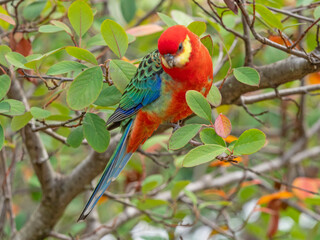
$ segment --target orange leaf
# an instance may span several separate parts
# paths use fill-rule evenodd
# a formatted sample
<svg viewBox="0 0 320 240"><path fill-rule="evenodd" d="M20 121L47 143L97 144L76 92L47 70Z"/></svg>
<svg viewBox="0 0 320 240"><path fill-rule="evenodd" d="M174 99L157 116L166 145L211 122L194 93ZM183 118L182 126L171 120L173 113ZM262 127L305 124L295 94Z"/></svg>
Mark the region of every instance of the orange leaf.
<svg viewBox="0 0 320 240"><path fill-rule="evenodd" d="M311 85L315 84L319 84L320 82L320 72L314 72L316 73L312 73L308 75L306 76L308 77L306 77L309 84Z"/></svg>
<svg viewBox="0 0 320 240"><path fill-rule="evenodd" d="M284 45L290 46L292 45L290 41L287 39L285 39L285 42L280 36L272 35L270 37L269 35L269 40L270 40L279 44Z"/></svg>
<svg viewBox="0 0 320 240"><path fill-rule="evenodd" d="M293 181L292 185L306 190L314 192L318 192L320 186L319 185L319 179L310 178L304 177L298 177ZM314 195L314 194L304 191L293 188L292 190L293 192L299 199L303 200L306 198L315 196Z"/></svg>
<svg viewBox="0 0 320 240"><path fill-rule="evenodd" d="M163 29L162 27L156 24L146 24L148 25L143 25L131 28L126 31L127 33L132 35L136 37L138 37L152 34L158 32L162 31Z"/></svg>
<svg viewBox="0 0 320 240"><path fill-rule="evenodd" d="M97 204L99 205L103 203L107 202L108 198L108 197L103 195L98 201Z"/></svg>
<svg viewBox="0 0 320 240"><path fill-rule="evenodd" d="M217 195L225 199L227 199L227 196L225 192L221 190L217 189L207 189L209 190L205 190L204 193L208 195L214 194L212 195Z"/></svg>
<svg viewBox="0 0 320 240"><path fill-rule="evenodd" d="M238 138L232 135L230 135L225 138L223 139L228 143L230 143L236 140L238 140Z"/></svg>
<svg viewBox="0 0 320 240"><path fill-rule="evenodd" d="M218 117L216 119L214 125L215 130L217 134L218 135L223 138L226 138L231 132L232 126L230 120L225 116L221 113L220 113Z"/></svg>
<svg viewBox="0 0 320 240"><path fill-rule="evenodd" d="M261 180L257 179L253 179L255 180L247 181L243 182L241 185L241 187L245 187L248 186L261 184Z"/></svg>
<svg viewBox="0 0 320 240"><path fill-rule="evenodd" d="M268 203L273 200L278 199L285 199L293 197L293 194L291 192L285 191L281 191L279 192L278 192L263 196L258 200L257 204L258 204L262 205L260 204Z"/></svg>

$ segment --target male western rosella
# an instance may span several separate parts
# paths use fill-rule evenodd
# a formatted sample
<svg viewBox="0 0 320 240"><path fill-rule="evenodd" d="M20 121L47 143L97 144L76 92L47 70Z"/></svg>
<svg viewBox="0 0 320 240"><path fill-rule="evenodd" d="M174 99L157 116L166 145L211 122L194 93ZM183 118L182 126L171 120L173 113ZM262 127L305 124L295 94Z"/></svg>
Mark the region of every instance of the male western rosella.
<svg viewBox="0 0 320 240"><path fill-rule="evenodd" d="M85 219L113 180L115 180L137 148L147 140L162 122L176 122L186 117L192 113L186 102L185 94L189 90L195 90L201 92L205 97L212 86L213 78L213 69L211 57L208 51L197 36L185 27L180 25L170 27L163 32L158 41L158 49L145 56L142 60L138 67L135 75L126 88L122 96L118 107L108 120L107 124L119 125L120 123L123 127L123 135L100 180L78 220Z"/></svg>

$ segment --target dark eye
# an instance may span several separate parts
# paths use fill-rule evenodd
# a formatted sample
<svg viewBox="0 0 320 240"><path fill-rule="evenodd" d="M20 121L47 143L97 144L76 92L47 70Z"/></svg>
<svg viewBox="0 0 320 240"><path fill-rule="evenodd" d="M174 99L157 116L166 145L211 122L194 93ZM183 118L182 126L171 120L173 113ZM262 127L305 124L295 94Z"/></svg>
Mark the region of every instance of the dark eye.
<svg viewBox="0 0 320 240"><path fill-rule="evenodd" d="M183 46L181 42L179 45L178 51L179 49L179 51L182 50Z"/></svg>

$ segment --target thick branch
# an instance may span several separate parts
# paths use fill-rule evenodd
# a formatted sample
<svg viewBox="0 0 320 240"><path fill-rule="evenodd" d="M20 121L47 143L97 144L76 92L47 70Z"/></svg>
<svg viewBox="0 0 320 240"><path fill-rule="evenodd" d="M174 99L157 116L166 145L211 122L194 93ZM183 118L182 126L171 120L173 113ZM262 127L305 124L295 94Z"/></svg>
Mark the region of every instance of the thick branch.
<svg viewBox="0 0 320 240"><path fill-rule="evenodd" d="M26 125L21 131L24 141L27 150L33 167L36 174L41 184L41 186L45 195L51 192L52 185L54 180L55 174L49 161L49 157L47 152L42 142L38 133L33 132L30 125ZM29 106L26 98L20 84L17 80L13 79L12 82L11 87L8 93L8 97L14 99L19 100L23 102L27 110L29 110Z"/></svg>
<svg viewBox="0 0 320 240"><path fill-rule="evenodd" d="M261 89L278 87L280 85L294 80L303 78L305 76L310 73L316 72L320 70L320 64L315 65L310 63L306 59L300 58L294 56L290 56L289 58L267 65L258 67L256 69L260 75L260 83L259 87L251 86L243 84L236 80L234 76L228 77L223 86L221 90L222 98L222 105L234 104L238 102L239 97L243 94ZM319 56L319 49L313 52ZM221 81L215 84L219 87L221 83Z"/></svg>

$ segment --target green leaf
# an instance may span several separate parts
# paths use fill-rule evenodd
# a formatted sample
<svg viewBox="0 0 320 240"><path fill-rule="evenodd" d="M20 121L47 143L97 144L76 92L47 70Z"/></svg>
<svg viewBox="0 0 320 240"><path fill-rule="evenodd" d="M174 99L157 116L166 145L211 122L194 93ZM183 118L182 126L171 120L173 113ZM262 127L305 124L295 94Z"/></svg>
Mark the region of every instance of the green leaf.
<svg viewBox="0 0 320 240"><path fill-rule="evenodd" d="M98 97L101 91L103 84L103 75L100 67L93 67L87 69L79 74L74 80L67 91L67 102L70 108L76 110L80 110L87 107L95 101Z"/></svg>
<svg viewBox="0 0 320 240"><path fill-rule="evenodd" d="M22 115L13 117L13 118L11 122L11 127L12 131L17 131L19 130L28 124L28 123L32 118L32 116L30 112L27 112Z"/></svg>
<svg viewBox="0 0 320 240"><path fill-rule="evenodd" d="M224 147L220 145L214 144L207 144L209 145L205 145L199 146L191 150L185 157L183 161L183 167L193 167L210 161L214 159L221 154L226 150L226 147Z"/></svg>
<svg viewBox="0 0 320 240"><path fill-rule="evenodd" d="M25 57L19 53L15 52L8 52L5 56L6 60L12 65L19 68L25 69L29 69L23 64L27 63L27 61Z"/></svg>
<svg viewBox="0 0 320 240"><path fill-rule="evenodd" d="M120 3L121 11L123 16L127 23L128 23L134 18L136 11L136 4L135 0L121 0Z"/></svg>
<svg viewBox="0 0 320 240"><path fill-rule="evenodd" d="M193 90L189 90L186 94L186 100L188 105L193 112L200 117L205 119L211 122L211 109L209 104L202 94L199 92Z"/></svg>
<svg viewBox="0 0 320 240"><path fill-rule="evenodd" d="M320 198L319 196L316 196L312 197L308 197L304 199L304 203L307 204L320 206Z"/></svg>
<svg viewBox="0 0 320 240"><path fill-rule="evenodd" d="M110 106L112 106L120 102L121 97L122 95L118 89L113 85L114 86L105 86L101 92L98 98L94 103L96 105L105 107Z"/></svg>
<svg viewBox="0 0 320 240"><path fill-rule="evenodd" d="M38 55L38 57L34 59L30 60L26 63L24 65L29 68L31 68L35 70L38 69L44 59L51 55L56 53L64 49L66 47L60 47L62 48L55 49L49 52L42 55Z"/></svg>
<svg viewBox="0 0 320 240"><path fill-rule="evenodd" d="M320 6L316 7L313 14L314 14L314 18L316 19L320 18Z"/></svg>
<svg viewBox="0 0 320 240"><path fill-rule="evenodd" d="M241 155L245 155L252 154L258 151L264 146L266 141L266 137L264 133L261 131L257 129L249 129L242 133L238 139L233 149L233 151L237 154Z"/></svg>
<svg viewBox="0 0 320 240"><path fill-rule="evenodd" d="M203 34L206 30L206 23L201 21L193 21L195 22L190 23L187 28L192 32L199 36Z"/></svg>
<svg viewBox="0 0 320 240"><path fill-rule="evenodd" d="M157 199L143 199L145 200L140 200L137 205L138 208L142 210L145 210L154 208L165 205L168 205L168 202L163 200Z"/></svg>
<svg viewBox="0 0 320 240"><path fill-rule="evenodd" d="M32 21L38 18L40 15L42 11L47 3L47 1L45 0L41 0L39 1L35 1L28 5L23 8L23 16L26 20L31 21Z"/></svg>
<svg viewBox="0 0 320 240"><path fill-rule="evenodd" d="M175 182L171 190L171 193L172 199L176 199L179 195L179 193L191 182L187 180L185 180L181 181Z"/></svg>
<svg viewBox="0 0 320 240"><path fill-rule="evenodd" d="M78 36L82 37L88 30L91 26L93 22L93 15L92 11L90 7L86 2L81 0L78 0L73 2L70 6L68 10L68 17L71 24Z"/></svg>
<svg viewBox="0 0 320 240"><path fill-rule="evenodd" d="M97 115L92 113L87 113L84 118L83 121L83 129L84 135L88 142L91 147L96 151L101 153L102 152L106 151L107 148L109 144L110 138L110 134L107 130L105 126L105 122Z"/></svg>
<svg viewBox="0 0 320 240"><path fill-rule="evenodd" d="M72 61L62 61L50 67L48 71L47 70L47 75L54 75L67 73L73 71L80 70L88 68L87 66L78 62Z"/></svg>
<svg viewBox="0 0 320 240"><path fill-rule="evenodd" d="M214 129L212 128L205 128L207 129L203 129L200 133L200 137L201 141L205 144L217 144L226 147L226 144L223 138L217 135Z"/></svg>
<svg viewBox="0 0 320 240"><path fill-rule="evenodd" d="M10 88L11 83L11 79L8 75L4 74L2 75L0 75L0 100L5 97L7 93Z"/></svg>
<svg viewBox="0 0 320 240"><path fill-rule="evenodd" d="M169 149L174 150L179 149L183 147L197 134L200 129L202 125L200 124L189 124L178 129L174 132L170 138L169 143Z"/></svg>
<svg viewBox="0 0 320 240"><path fill-rule="evenodd" d="M172 18L179 24L187 26L193 22L194 21L192 17L189 15L181 11L177 10L172 10L171 13Z"/></svg>
<svg viewBox="0 0 320 240"><path fill-rule="evenodd" d="M2 102L4 101L0 102L0 113L8 113L10 110L10 104L6 102Z"/></svg>
<svg viewBox="0 0 320 240"><path fill-rule="evenodd" d="M0 150L1 150L4 144L4 139L5 141L4 134L4 130L0 122Z"/></svg>
<svg viewBox="0 0 320 240"><path fill-rule="evenodd" d="M258 13L259 13L261 17L266 23L272 27L280 29L284 28L279 18L267 8L264 6L260 4L256 4L255 8Z"/></svg>
<svg viewBox="0 0 320 240"><path fill-rule="evenodd" d="M149 176L143 181L142 186L142 190L143 194L145 194L149 192L159 186L163 182L163 178L162 175L158 174L156 174L154 175Z"/></svg>
<svg viewBox="0 0 320 240"><path fill-rule="evenodd" d="M44 119L50 116L51 114L51 112L47 110L42 109L38 107L31 107L30 111L34 118L37 119Z"/></svg>
<svg viewBox="0 0 320 240"><path fill-rule="evenodd" d="M13 116L19 115L22 115L25 111L25 107L23 103L20 101L12 99L5 99L7 100L3 100L2 103L8 103L10 106L10 111L5 114Z"/></svg>
<svg viewBox="0 0 320 240"><path fill-rule="evenodd" d="M6 54L12 51L8 46L4 45L0 45L0 64L1 64L6 67L9 67L9 64L5 57Z"/></svg>
<svg viewBox="0 0 320 240"><path fill-rule="evenodd" d="M71 29L64 23L56 20L51 20L51 23L57 27L58 27L62 29L69 34L72 35Z"/></svg>
<svg viewBox="0 0 320 240"><path fill-rule="evenodd" d="M217 206L215 207L219 206L217 207L222 206L228 206L232 205L232 202L228 201L211 201L209 202L204 202L200 204L199 205L199 209L202 209L207 207L208 206Z"/></svg>
<svg viewBox="0 0 320 240"><path fill-rule="evenodd" d="M107 45L104 39L103 38L101 33L100 33L98 34L97 34L88 40L87 45L87 47L96 46L107 46Z"/></svg>
<svg viewBox="0 0 320 240"><path fill-rule="evenodd" d="M120 58L124 55L128 47L128 37L126 33L122 27L119 24L112 20L108 19L105 19L101 25L101 33L105 41L110 49Z"/></svg>
<svg viewBox="0 0 320 240"><path fill-rule="evenodd" d="M109 66L109 75L114 84L121 93L123 93L127 85L133 77L136 72L137 68L132 64L121 60L111 60Z"/></svg>
<svg viewBox="0 0 320 240"><path fill-rule="evenodd" d="M213 43L212 37L209 35L205 35L207 36L202 37L200 40L202 44L206 47L211 57L213 57L214 52Z"/></svg>
<svg viewBox="0 0 320 240"><path fill-rule="evenodd" d="M216 107L220 106L222 99L222 98L221 94L218 88L213 84L212 85L212 86L207 96L207 99L211 105L212 104L215 108Z"/></svg>
<svg viewBox="0 0 320 240"><path fill-rule="evenodd" d="M168 16L162 13L159 12L157 13L160 18L164 23L170 27L176 25L178 25L178 23L174 20Z"/></svg>
<svg viewBox="0 0 320 240"><path fill-rule="evenodd" d="M85 49L77 47L75 47L69 46L71 47L66 47L66 50L68 54L78 59L86 61L91 63L95 65L98 65L98 63L95 57L92 53Z"/></svg>
<svg viewBox="0 0 320 240"><path fill-rule="evenodd" d="M186 189L184 189L184 193L188 198L189 196L189 198L193 203L195 206L197 203L197 196L192 192Z"/></svg>
<svg viewBox="0 0 320 240"><path fill-rule="evenodd" d="M81 144L83 139L84 139L83 130L83 126L79 126L73 130L68 136L66 141L70 146L74 148L78 148Z"/></svg>
<svg viewBox="0 0 320 240"><path fill-rule="evenodd" d="M235 78L240 82L251 86L259 86L260 82L260 76L258 72L254 69L249 67L240 67L238 68L234 68L234 70L233 70Z"/></svg>
<svg viewBox="0 0 320 240"><path fill-rule="evenodd" d="M63 29L54 25L43 25L39 27L39 32L46 33L53 33L57 32L64 31Z"/></svg>

